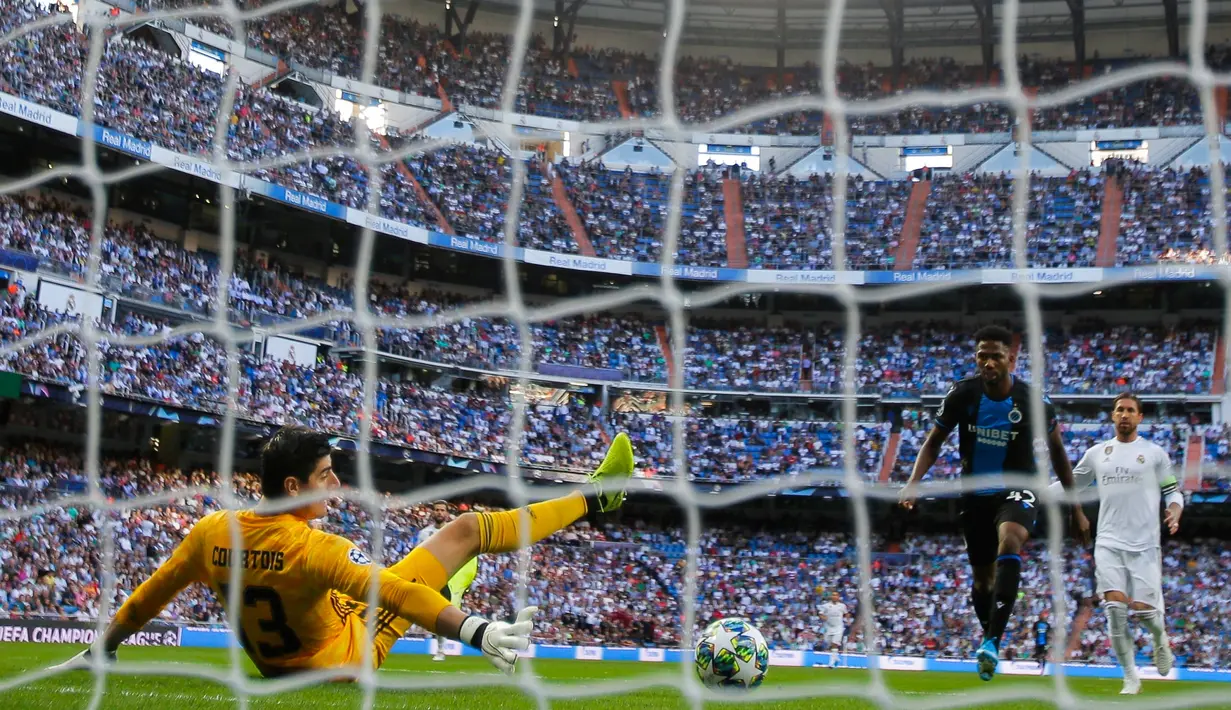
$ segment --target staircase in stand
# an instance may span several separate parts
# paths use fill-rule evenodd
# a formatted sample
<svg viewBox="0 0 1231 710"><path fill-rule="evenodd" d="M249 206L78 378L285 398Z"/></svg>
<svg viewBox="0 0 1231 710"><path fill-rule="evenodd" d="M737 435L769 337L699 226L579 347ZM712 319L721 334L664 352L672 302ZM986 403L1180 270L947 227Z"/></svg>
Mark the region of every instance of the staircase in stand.
<svg viewBox="0 0 1231 710"><path fill-rule="evenodd" d="M442 103L442 111L445 113L449 113L454 111L454 107L443 85L437 80L437 94Z"/></svg>
<svg viewBox="0 0 1231 710"><path fill-rule="evenodd" d="M1100 228L1095 264L1098 267L1115 267L1121 223L1124 194L1118 180L1113 177L1107 176L1104 181L1104 190Z"/></svg>
<svg viewBox="0 0 1231 710"><path fill-rule="evenodd" d="M549 179L555 204L562 214L572 232L581 254L587 257L593 257L597 255L579 216L568 195L567 191L561 178L553 171L548 163L544 162L542 168L544 176Z"/></svg>
<svg viewBox="0 0 1231 710"><path fill-rule="evenodd" d="M799 381L800 379L800 391L805 392L812 392L812 360L814 352L815 342L810 333L810 337L804 339L801 350Z"/></svg>
<svg viewBox="0 0 1231 710"><path fill-rule="evenodd" d="M911 191L899 240L898 248L894 263L894 270L905 271L913 270L923 221L926 213L926 208L931 189L931 181L921 181L914 184Z"/></svg>
<svg viewBox="0 0 1231 710"><path fill-rule="evenodd" d="M283 60L278 60L277 66L273 71L257 80L251 84L251 88L258 89L266 87L272 84L291 72L288 66Z"/></svg>
<svg viewBox="0 0 1231 710"><path fill-rule="evenodd" d="M745 270L748 266L748 256L745 237L744 208L742 198L741 182L734 178L727 178L723 180L724 213L726 228L726 246L728 267Z"/></svg>
<svg viewBox="0 0 1231 710"><path fill-rule="evenodd" d="M1184 456L1184 474L1182 484L1183 490L1192 491L1199 491L1202 486L1205 441L1201 434L1189 434Z"/></svg>
<svg viewBox="0 0 1231 710"><path fill-rule="evenodd" d="M396 166L398 171L407 181L411 186L424 209L433 215L438 227L441 232L450 235L456 234L439 208L431 199L416 177L403 160L396 160ZM378 134L373 134L378 140L383 151L390 151L391 147L386 137Z"/></svg>
<svg viewBox="0 0 1231 710"><path fill-rule="evenodd" d="M612 80L611 85L612 89L616 96L622 118L629 119L634 117L634 113L629 102L627 86L628 82L620 80Z"/></svg>
<svg viewBox="0 0 1231 710"><path fill-rule="evenodd" d="M879 476L879 481L882 483L888 483L895 467L900 447L901 437L900 431L896 431L891 433L887 441L883 454Z"/></svg>
<svg viewBox="0 0 1231 710"><path fill-rule="evenodd" d="M654 329L658 343L663 354L664 360L665 372L669 383L673 365L673 354L666 325L656 325Z"/></svg>
<svg viewBox="0 0 1231 710"><path fill-rule="evenodd" d="M1211 394L1220 396L1226 394L1226 355L1225 351L1226 341L1224 335L1220 335L1216 342L1215 357L1212 371Z"/></svg>

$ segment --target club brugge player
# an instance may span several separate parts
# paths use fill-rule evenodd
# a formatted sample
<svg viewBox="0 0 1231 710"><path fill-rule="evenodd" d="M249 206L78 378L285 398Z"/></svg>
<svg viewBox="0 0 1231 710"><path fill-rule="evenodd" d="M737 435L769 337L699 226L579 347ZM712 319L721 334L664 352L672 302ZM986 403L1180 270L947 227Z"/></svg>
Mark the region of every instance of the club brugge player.
<svg viewBox="0 0 1231 710"><path fill-rule="evenodd" d="M984 633L977 654L979 677L987 681L993 677L999 658L999 647L1018 595L1021 567L1020 552L1034 530L1038 512L1034 492L1023 487L1006 485L1001 474L1037 474L1037 465L1033 450L1034 434L1031 429L1031 387L1013 376L1017 361L1011 332L1001 326L987 326L975 333L977 375L961 380L951 387L936 414L934 426L920 450L909 481L900 494L901 505L913 509L920 481L937 460L943 444L953 430L958 429L963 482L960 512L969 561L973 570L972 602ZM1073 488L1073 475L1051 403L1043 397L1047 447L1051 464L1065 489ZM1089 523L1078 506L1072 511L1079 536L1088 535Z"/></svg>
<svg viewBox="0 0 1231 710"><path fill-rule="evenodd" d="M1050 631L1051 627L1047 610L1043 610L1034 624L1035 645L1034 660L1039 664L1040 674L1045 671L1049 646Z"/></svg>

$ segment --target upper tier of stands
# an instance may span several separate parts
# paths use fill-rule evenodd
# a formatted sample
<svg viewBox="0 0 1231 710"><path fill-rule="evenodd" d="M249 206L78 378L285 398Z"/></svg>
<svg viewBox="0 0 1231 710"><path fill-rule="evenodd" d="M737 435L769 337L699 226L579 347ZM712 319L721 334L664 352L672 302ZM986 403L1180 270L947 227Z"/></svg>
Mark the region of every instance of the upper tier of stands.
<svg viewBox="0 0 1231 710"><path fill-rule="evenodd" d="M658 57L611 47L576 47L565 57L553 55L549 41L535 34L527 48L515 103L517 112L582 121L615 121L627 116L659 116ZM378 39L375 84L398 91L436 97L441 88L455 104L499 109L512 42L509 35L470 31L460 49L451 45L439 27L402 16L383 15ZM812 64L788 68L781 76L775 69L739 65L725 59L687 56L678 59L673 85L677 116L687 123L711 122L744 108L781 98L820 95L819 68ZM248 21L242 41L283 60L357 80L361 76L364 26L347 18L340 6L328 7L295 7ZM1035 130L1202 124L1197 90L1184 78L1157 78L1088 96L1076 102L1035 112L1031 120ZM843 63L838 72L838 91L847 100L871 100L916 90L958 91L988 85L981 67L960 64L948 58L916 58L905 63L895 86L889 68ZM984 104L947 108L919 106L884 115L851 117L851 130L856 135L1007 132L1015 121L1007 104ZM1094 59L1080 75L1073 62L1021 57L1018 68L1023 86L1046 92L1130 64L1127 60ZM799 111L758 121L731 131L786 135L818 135L826 126L819 111ZM216 18L194 18L191 22L231 38L231 23ZM194 0L140 0L145 9L208 5ZM1206 51L1206 60L1216 71L1226 67L1227 49L1213 46ZM627 83L627 106L622 109L612 84ZM239 0L239 8L250 9L269 4L263 0Z"/></svg>
<svg viewBox="0 0 1231 710"><path fill-rule="evenodd" d="M345 153L304 159L306 151L350 150L357 139L351 123L328 110L319 111L260 88L240 86L229 118L218 121L224 79L134 40L116 38L105 47L94 94L94 121L146 141L186 154L212 154L219 122L226 133L220 144L229 159L250 165L251 175L349 207L365 209L370 201L367 169ZM745 259L751 269L834 269L832 221L834 187L830 176L776 177L744 172L736 194L723 188L729 178L715 170L692 170L685 177L681 231L675 255L676 263L702 267L725 266ZM1003 175L944 174L935 176L923 207L918 243L907 264L899 250L910 193L909 183L849 179L846 189L846 267L854 269L998 267L1013 265L1011 205L1012 181ZM595 162L546 164L534 158L525 165L527 180L515 240L521 246L563 253L582 253L577 234L568 224L557 199L569 200L595 256L651 262L661 258L669 182L665 174L610 170ZM391 219L491 242L503 242L513 159L497 149L458 144L383 166L378 211ZM1155 263L1166 258L1204 258L1212 244L1211 200L1206 170L1197 167L1185 172L1139 167L1122 171L1123 205L1114 257L1119 264ZM1084 169L1063 177L1032 178L1027 227L1027 264L1036 267L1092 266L1098 250L1106 177ZM69 25L26 33L0 48L0 89L67 113L80 113L81 78L89 43ZM23 0L0 0L0 29L7 32L41 16L44 10ZM371 144L379 152L404 146L412 137L391 132ZM727 217L742 212L744 239L729 240ZM564 197L552 191L552 175L560 176ZM732 211L729 195L739 194L742 204Z"/></svg>

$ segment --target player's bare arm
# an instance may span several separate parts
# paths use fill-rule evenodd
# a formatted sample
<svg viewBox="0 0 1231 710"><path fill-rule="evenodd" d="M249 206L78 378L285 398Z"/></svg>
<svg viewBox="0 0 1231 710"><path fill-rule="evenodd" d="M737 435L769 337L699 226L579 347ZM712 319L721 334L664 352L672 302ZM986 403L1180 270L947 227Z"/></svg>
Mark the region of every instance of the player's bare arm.
<svg viewBox="0 0 1231 710"><path fill-rule="evenodd" d="M902 506L909 510L914 508L918 493L918 483L927 473L938 459L944 443L948 437L950 432L942 427L936 426L929 433L919 452L913 465L910 478L899 494L899 501Z"/></svg>
<svg viewBox="0 0 1231 710"><path fill-rule="evenodd" d="M1049 455L1052 467L1055 471L1061 485L1065 491L1072 490L1075 486L1073 471L1059 426L1050 431L1047 441ZM1071 512L1074 536L1083 544L1088 544L1090 540L1090 522L1079 503L1074 503Z"/></svg>
<svg viewBox="0 0 1231 710"><path fill-rule="evenodd" d="M1168 505L1164 514L1164 523L1167 527L1170 534L1174 535L1178 532L1183 509L1181 505L1177 503L1172 503Z"/></svg>

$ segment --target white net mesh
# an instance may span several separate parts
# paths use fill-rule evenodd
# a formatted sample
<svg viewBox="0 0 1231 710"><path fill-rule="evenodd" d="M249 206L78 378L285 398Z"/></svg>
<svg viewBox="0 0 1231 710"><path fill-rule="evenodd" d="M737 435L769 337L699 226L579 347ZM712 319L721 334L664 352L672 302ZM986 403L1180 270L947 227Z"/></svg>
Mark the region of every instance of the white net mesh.
<svg viewBox="0 0 1231 710"><path fill-rule="evenodd" d="M721 303L732 296L764 289L831 295L846 307L842 412L843 422L856 423L856 387L861 329L860 305L910 299L948 288L955 284L910 284L873 291L840 285L774 285L728 284L686 293L678 287L672 269L681 228L684 170L672 173L659 283L532 309L524 301L512 249L518 242L518 221L527 177L525 162L514 160L505 227L504 298L429 317L389 318L368 308L375 232L364 228L358 252L352 311L332 311L267 329L269 334L291 333L336 320L351 320L364 350L360 452L369 449L377 390L379 328L417 329L479 317L508 317L520 333L519 364L523 388L534 372L529 324L576 314L600 312L650 297L669 314L672 351L685 353L689 311ZM1017 268L1027 268L1026 216L1029 195L1030 121L1025 118L1032 109L1060 106L1082 96L1153 77L1186 74L1199 90L1211 155L1219 154L1214 88L1229 81L1213 75L1199 50L1191 53L1191 64L1143 64L1031 100L1023 90L1015 61L1003 62L1003 85L958 93L924 92L853 104L838 96L837 73L844 1L830 3L829 20L820 48L820 96L796 97L741 110L699 129L715 133L789 111L820 110L830 115L837 136L832 205L846 204L849 146L847 116L884 114L916 104L948 107L1003 101L1019 119L1020 163L1013 189L1013 253ZM222 185L220 255L212 324L192 323L158 336L116 336L87 319L57 324L4 346L3 353L19 353L37 342L74 334L86 358L87 442L84 465L88 481L87 493L28 508L0 511L0 521L34 516L56 507L79 506L108 510L147 508L184 499L183 491L116 501L107 500L100 479L100 354L104 345L136 347L203 332L233 353L250 337L227 322L235 251L236 190ZM379 689L471 688L489 683L512 682L545 707L554 699L618 694L658 684L676 685L694 708L706 697L687 657L675 671L577 686L544 683L529 664L515 679L379 674L366 659L358 675L364 708L372 707ZM381 184L392 175L382 167L437 146L421 141L396 151L376 151L363 121L356 121L354 146L344 149L321 148L237 163L227 154L227 135L240 79L231 71L218 98L209 157L217 170L253 174L345 153L368 169L367 212L380 214ZM506 454L509 476L474 476L396 497L378 495L367 453L357 456L357 485L344 495L365 507L372 523L370 549L379 563L383 548L381 519L386 508L501 487L518 506L543 493L523 483L519 448L526 422L526 400L514 396ZM220 18L235 38L245 37L244 22L303 6L302 0L271 3L245 12L229 0L219 6L161 10L139 17L109 15L109 6L84 2L80 14L89 39L80 86L80 115L85 125L94 121L101 63L111 30L149 19ZM687 551L683 595L682 646L690 648L696 621L698 554L702 510L722 508L834 475L821 473L769 480L701 496L683 474L666 487L686 512ZM0 191L11 195L70 176L84 182L92 191L93 220L86 283L99 285L108 187L163 168L151 163L109 173L100 168L99 148L87 130L80 165L61 166L4 184ZM850 496L858 547L860 624L871 655L877 655L877 629L873 619L869 498L896 499L897 489L870 485L858 468L854 426L844 426L842 483ZM305 674L273 681L258 681L244 674L238 643L232 643L229 670L203 665L126 662L113 668L96 667L91 709L103 702L108 674L159 674L193 677L225 683L245 708L250 697L275 694L321 681L321 674ZM602 131L655 130L668 139L685 139L699 127L682 127L675 111L674 72L687 9L685 0L671 0L660 68L660 118L603 124ZM893 695L874 659L868 685L853 686L822 681L766 686L746 699L764 701L833 696L861 696L885 707L943 707L954 698ZM996 685L963 696L964 704L1036 700L1076 707L1061 666L1057 666L1053 685ZM250 502L234 494L232 466L239 404L237 387L230 387L223 407L217 468L222 478L216 493L225 508L244 508ZM1025 346L1030 353L1043 352L1040 299L1088 293L1092 285L1065 287L1017 283L1028 334ZM499 106L507 118L513 112L532 25L533 0L522 0ZM103 576L98 635L114 612L116 528L108 518L101 531ZM1051 524L1047 541L1049 572L1058 619L1065 619L1064 546L1060 526ZM377 84L380 2L372 2L366 17L360 82ZM1215 160L1210 167L1214 242L1219 255L1227 252L1223 166ZM1184 707L1224 699L1220 689L1147 698L1142 704L1153 708ZM1017 57L1017 0L1004 2L998 55ZM834 209L831 219L835 269L846 269L846 210ZM0 41L4 45L70 20L63 14L13 27ZM1188 47L1205 46L1207 1L1193 0ZM684 411L683 358L676 357L668 373L672 410ZM673 419L674 471L687 472L684 417ZM1040 492L1051 472L1042 437L1035 442L1041 475L1019 482ZM41 670L0 681L0 694L50 676ZM242 568L232 566L230 608L237 608ZM513 123L505 122L494 137L508 145L518 145ZM1030 381L1044 382L1044 357L1030 357ZM240 382L237 357L225 363L227 382ZM1040 401L1031 406L1034 432L1044 431ZM932 493L957 493L958 483L936 484ZM1042 494L1053 520L1059 520L1058 502ZM520 556L520 579L527 579L529 555ZM1053 648L1066 648L1063 623ZM233 548L240 548L238 527L233 525ZM525 584L519 587L518 606L525 604Z"/></svg>

